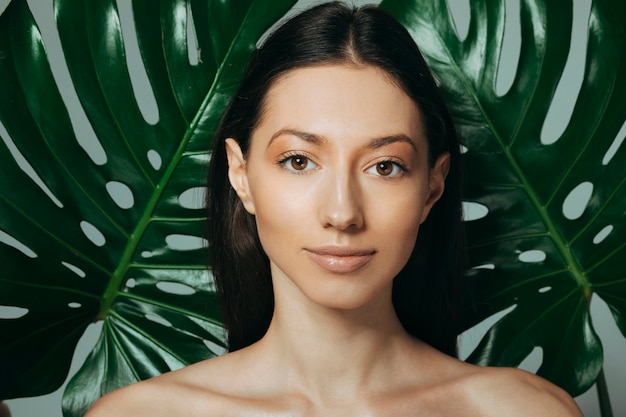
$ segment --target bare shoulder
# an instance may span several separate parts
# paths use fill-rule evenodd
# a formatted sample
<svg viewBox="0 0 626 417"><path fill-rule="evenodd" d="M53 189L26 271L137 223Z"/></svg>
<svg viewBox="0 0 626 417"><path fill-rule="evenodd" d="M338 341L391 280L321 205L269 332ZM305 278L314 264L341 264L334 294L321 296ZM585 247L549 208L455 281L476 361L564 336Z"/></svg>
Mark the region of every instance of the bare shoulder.
<svg viewBox="0 0 626 417"><path fill-rule="evenodd" d="M180 415L192 417L201 415L206 417L222 415L233 406L233 399L214 389L223 379L223 374L220 378L213 369L220 368L222 360L215 358L196 364L118 389L102 397L90 409L84 417L136 417L147 416L154 417L165 416L170 417Z"/></svg>
<svg viewBox="0 0 626 417"><path fill-rule="evenodd" d="M150 380L137 383L116 390L104 396L95 402L84 417L101 417L114 415L122 417L131 416L143 416L153 412L152 407L163 398L159 385ZM162 415L160 414L153 414L156 416Z"/></svg>
<svg viewBox="0 0 626 417"><path fill-rule="evenodd" d="M458 381L467 399L474 408L480 409L480 415L489 416L526 416L531 415L537 417L582 417L582 413L571 397L565 391L544 379L525 371L513 368L473 367L473 371L469 373Z"/></svg>
<svg viewBox="0 0 626 417"><path fill-rule="evenodd" d="M422 363L422 375L428 375L427 382L414 384L414 389L406 391L409 395L405 398L411 409L427 410L423 415L436 416L462 415L466 417L505 417L584 417L577 405L565 391L544 379L525 371L514 368L477 366L456 359L430 348L425 348L416 352L427 360Z"/></svg>
<svg viewBox="0 0 626 417"><path fill-rule="evenodd" d="M190 410L196 407L195 403L199 397L208 402L211 396L216 406L219 402L219 396L213 394L207 389L202 396L193 396L193 388L179 384L165 382L170 378L164 378L160 376L149 380L136 383L114 391L99 399L87 413L85 417L106 417L110 416L125 417L132 417L149 416L154 417L180 415L195 415Z"/></svg>

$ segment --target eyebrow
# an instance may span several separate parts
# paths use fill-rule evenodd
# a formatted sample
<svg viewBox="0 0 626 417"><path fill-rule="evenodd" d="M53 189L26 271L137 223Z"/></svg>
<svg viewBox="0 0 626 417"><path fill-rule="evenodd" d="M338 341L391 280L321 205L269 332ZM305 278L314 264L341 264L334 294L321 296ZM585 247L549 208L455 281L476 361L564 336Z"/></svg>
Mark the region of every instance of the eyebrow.
<svg viewBox="0 0 626 417"><path fill-rule="evenodd" d="M284 135L290 135L295 136L305 141L314 145L321 145L325 144L329 141L326 137L311 133L299 131L294 129L281 129L272 135L268 144L267 147L269 147L275 138ZM377 149L386 146L390 144L399 142L409 144L417 153L417 149L415 143L408 135L402 133L396 134L388 135L372 139L365 147L368 148Z"/></svg>
<svg viewBox="0 0 626 417"><path fill-rule="evenodd" d="M369 144L368 147L376 149L383 147L389 144L398 142L402 143L406 143L410 145L413 149L413 150L417 152L416 146L413 140L408 136L404 134L393 134L395 135L385 136L373 139Z"/></svg>
<svg viewBox="0 0 626 417"><path fill-rule="evenodd" d="M281 129L274 133L271 137L267 147L269 147L274 140L278 137L284 135L290 135L295 136L309 143L316 145L322 145L328 142L328 141L325 137L311 133L304 132L293 129L290 129Z"/></svg>

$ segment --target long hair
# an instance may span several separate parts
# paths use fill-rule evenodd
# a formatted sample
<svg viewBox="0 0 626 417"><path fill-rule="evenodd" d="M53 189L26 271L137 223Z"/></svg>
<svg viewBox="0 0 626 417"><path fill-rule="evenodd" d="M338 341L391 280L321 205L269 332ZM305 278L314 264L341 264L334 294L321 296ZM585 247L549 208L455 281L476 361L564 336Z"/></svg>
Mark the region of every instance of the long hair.
<svg viewBox="0 0 626 417"><path fill-rule="evenodd" d="M260 243L254 217L247 213L228 180L225 138L234 138L240 146L245 158L249 149L251 133L259 122L268 90L281 76L294 69L329 64L376 67L383 70L416 104L422 114L429 152L429 162L431 167L441 153L450 152L451 166L446 180L444 193L420 228L413 252L405 267L394 280L392 300L400 321L409 334L452 356L456 356L457 319L464 268L464 249L461 219L461 189L459 144L454 124L432 76L418 48L405 28L383 10L370 6L351 8L336 2L317 6L298 15L273 32L253 55L239 87L226 110L215 134L208 183L207 203L210 260L222 311L222 318L228 333L229 351L235 351L258 341L268 329L273 313L274 301L269 261Z"/></svg>

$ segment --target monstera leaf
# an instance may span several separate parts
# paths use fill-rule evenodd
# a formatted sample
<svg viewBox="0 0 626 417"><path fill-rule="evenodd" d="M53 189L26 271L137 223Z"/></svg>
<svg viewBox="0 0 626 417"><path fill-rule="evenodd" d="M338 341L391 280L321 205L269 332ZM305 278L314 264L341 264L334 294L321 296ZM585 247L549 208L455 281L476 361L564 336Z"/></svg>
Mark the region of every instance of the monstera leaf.
<svg viewBox="0 0 626 417"><path fill-rule="evenodd" d="M257 40L296 0L172 0L132 2L132 12L120 13L116 7L129 2L55 0L55 18L72 86L58 88L59 63L51 65L38 28L24 0L14 0L0 18L0 324L0 399L43 394L56 389L65 378L76 342L90 322L104 320L103 332L94 350L65 393L66 415L80 415L95 398L106 391L219 353L224 343L202 242L204 216L202 201L209 138ZM457 119L465 144L466 199L489 210L485 217L468 222L471 294L465 329L498 312L507 314L492 327L469 359L477 363L515 366L537 346L543 349L543 362L538 372L577 395L594 382L602 363L602 349L590 323L588 305L593 293L607 301L621 330L625 332L626 277L618 262L626 255L624 236L626 226L626 151L617 134L624 121L626 94L624 17L626 4L609 0L594 1L591 13L584 78L570 124L555 143L541 143L541 130L570 50L572 1L520 0L521 48L515 79L506 94L495 94L504 23L504 1L473 1L469 34L462 41L457 37L446 1L386 0L381 4L409 28L428 60ZM152 115L136 97L129 48L135 38L151 92ZM563 204L573 196L586 194L584 210L564 213ZM68 111L75 95L81 105Z"/></svg>
<svg viewBox="0 0 626 417"><path fill-rule="evenodd" d="M626 3L609 0L594 0L589 20L586 62L583 80L569 125L556 141L541 139L542 128L567 61L572 33L572 1L520 0L521 45L516 75L508 92L498 95L495 88L503 42L505 11L504 1L472 1L468 34L463 41L458 39L446 2L386 0L382 4L409 28L431 66L457 119L467 151L464 156L467 201L489 209L485 217L466 222L469 248L471 294L466 329L497 312L508 312L490 329L468 360L482 364L516 366L537 346L544 352L539 373L576 395L586 390L595 380L602 367L602 349L589 317L589 301L595 293L607 302L623 334L626 330L626 269L623 264L626 254L626 146L619 146L624 134L617 135L625 120L626 96ZM569 210L571 198L583 201L580 210Z"/></svg>
<svg viewBox="0 0 626 417"><path fill-rule="evenodd" d="M222 109L236 86L246 62L261 35L296 2L292 0L242 0L228 1L192 0L135 1L126 15L118 11L116 0L88 1L54 0L54 13L61 45L79 104L77 110L67 110L72 94L61 94L39 30L25 0L13 0L0 18L0 261L0 399L44 394L58 388L65 379L76 343L86 327L95 320L104 320L103 332L94 350L68 388L64 401L67 415L81 415L91 402L111 389L207 358L223 350L224 337L206 263L206 250L202 240L204 225L203 194L210 138ZM125 51L135 38L156 109L147 117L136 98ZM87 121L81 132L77 127L80 118ZM130 26L119 23L125 19L133 22Z"/></svg>

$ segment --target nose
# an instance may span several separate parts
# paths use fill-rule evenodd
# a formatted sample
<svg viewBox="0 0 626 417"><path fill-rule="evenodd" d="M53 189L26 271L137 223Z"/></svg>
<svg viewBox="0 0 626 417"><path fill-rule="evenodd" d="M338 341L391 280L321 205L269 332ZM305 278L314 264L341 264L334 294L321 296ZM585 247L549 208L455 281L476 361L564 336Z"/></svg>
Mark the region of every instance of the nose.
<svg viewBox="0 0 626 417"><path fill-rule="evenodd" d="M359 182L348 174L337 174L328 176L324 190L321 194L320 221L325 228L333 228L344 231L351 229L357 230L363 227L364 223L364 219L361 199L362 195Z"/></svg>

